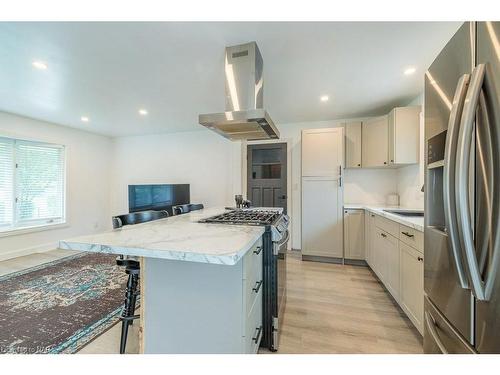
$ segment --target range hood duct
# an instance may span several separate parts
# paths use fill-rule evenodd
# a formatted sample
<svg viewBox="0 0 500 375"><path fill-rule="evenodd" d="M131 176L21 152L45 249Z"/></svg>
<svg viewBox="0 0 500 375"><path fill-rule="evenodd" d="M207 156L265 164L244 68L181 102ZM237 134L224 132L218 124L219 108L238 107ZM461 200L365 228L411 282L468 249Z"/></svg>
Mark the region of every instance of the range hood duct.
<svg viewBox="0 0 500 375"><path fill-rule="evenodd" d="M263 108L263 60L257 45L255 42L225 48L225 106L226 112L199 115L199 123L206 127L231 140L254 140L279 139L279 132L269 115Z"/></svg>

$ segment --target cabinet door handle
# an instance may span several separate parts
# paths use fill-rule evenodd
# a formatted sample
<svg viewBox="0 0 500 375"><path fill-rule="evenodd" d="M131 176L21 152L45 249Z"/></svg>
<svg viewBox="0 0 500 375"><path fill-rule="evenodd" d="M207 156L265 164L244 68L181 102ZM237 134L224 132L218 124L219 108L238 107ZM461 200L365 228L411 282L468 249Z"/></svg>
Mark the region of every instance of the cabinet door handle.
<svg viewBox="0 0 500 375"><path fill-rule="evenodd" d="M256 333L252 339L256 344L259 340L262 332L262 326L258 326L260 327L256 328Z"/></svg>
<svg viewBox="0 0 500 375"><path fill-rule="evenodd" d="M385 238L388 237L383 233L381 233L381 236Z"/></svg>
<svg viewBox="0 0 500 375"><path fill-rule="evenodd" d="M375 217L375 215L373 214L371 214L371 217Z"/></svg>
<svg viewBox="0 0 500 375"><path fill-rule="evenodd" d="M258 293L262 285L263 281L261 280L259 281L257 281L255 285L252 289L255 293Z"/></svg>
<svg viewBox="0 0 500 375"><path fill-rule="evenodd" d="M410 238L414 237L414 235L407 232L403 232L405 231L401 232L402 234Z"/></svg>
<svg viewBox="0 0 500 375"><path fill-rule="evenodd" d="M422 262L423 260L423 258L419 256L417 258L418 261Z"/></svg>
<svg viewBox="0 0 500 375"><path fill-rule="evenodd" d="M362 166L360 165L362 164L357 164L358 167Z"/></svg>
<svg viewBox="0 0 500 375"><path fill-rule="evenodd" d="M254 254L259 255L261 253L262 249L261 245L260 247L259 245L253 252Z"/></svg>
<svg viewBox="0 0 500 375"><path fill-rule="evenodd" d="M384 161L384 165L388 164L386 163L388 162Z"/></svg>

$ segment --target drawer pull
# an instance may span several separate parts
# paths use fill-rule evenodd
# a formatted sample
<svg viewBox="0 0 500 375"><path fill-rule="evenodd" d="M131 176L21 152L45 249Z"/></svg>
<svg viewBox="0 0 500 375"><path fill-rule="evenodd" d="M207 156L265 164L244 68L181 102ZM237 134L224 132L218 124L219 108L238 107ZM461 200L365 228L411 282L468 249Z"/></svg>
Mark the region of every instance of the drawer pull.
<svg viewBox="0 0 500 375"><path fill-rule="evenodd" d="M418 261L422 262L423 260L423 258L419 256L417 258Z"/></svg>
<svg viewBox="0 0 500 375"><path fill-rule="evenodd" d="M381 236L385 238L388 237L383 233L381 233Z"/></svg>
<svg viewBox="0 0 500 375"><path fill-rule="evenodd" d="M251 339L256 343L258 343L259 340L262 332L262 326L261 326L257 328L256 329L256 333L254 337Z"/></svg>
<svg viewBox="0 0 500 375"><path fill-rule="evenodd" d="M255 293L258 293L262 285L263 281L261 280L259 281L257 281L255 285L252 289Z"/></svg>
<svg viewBox="0 0 500 375"><path fill-rule="evenodd" d="M373 214L371 214L371 217L375 217L375 215Z"/></svg>
<svg viewBox="0 0 500 375"><path fill-rule="evenodd" d="M407 232L403 232L405 231L401 232L402 234L410 238L413 238L414 236L414 235Z"/></svg>
<svg viewBox="0 0 500 375"><path fill-rule="evenodd" d="M259 255L261 252L263 247L262 246L258 246L253 252L254 254Z"/></svg>

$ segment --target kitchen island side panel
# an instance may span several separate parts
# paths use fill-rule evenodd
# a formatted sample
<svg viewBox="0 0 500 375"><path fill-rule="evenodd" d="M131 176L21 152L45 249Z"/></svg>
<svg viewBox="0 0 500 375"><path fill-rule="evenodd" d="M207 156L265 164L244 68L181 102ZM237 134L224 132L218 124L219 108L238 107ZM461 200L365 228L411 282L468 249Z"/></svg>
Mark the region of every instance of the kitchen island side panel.
<svg viewBox="0 0 500 375"><path fill-rule="evenodd" d="M144 295L143 304L144 319L143 353L244 353L242 331L243 323L243 301L242 260L233 266L148 258L144 258L143 291Z"/></svg>

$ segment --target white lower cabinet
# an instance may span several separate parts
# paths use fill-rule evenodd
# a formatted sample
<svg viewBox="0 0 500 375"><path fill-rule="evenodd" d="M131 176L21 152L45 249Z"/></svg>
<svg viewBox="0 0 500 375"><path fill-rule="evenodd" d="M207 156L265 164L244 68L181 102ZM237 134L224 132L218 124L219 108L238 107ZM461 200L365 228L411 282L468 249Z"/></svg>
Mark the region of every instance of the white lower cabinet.
<svg viewBox="0 0 500 375"><path fill-rule="evenodd" d="M384 231L376 227L372 231L372 260L373 265L372 268L381 281L385 284L386 272L386 267L387 263L386 258L386 249L383 241L383 237Z"/></svg>
<svg viewBox="0 0 500 375"><path fill-rule="evenodd" d="M418 330L422 334L424 296L423 281L423 233L382 217L366 209L364 218L365 258L368 264L389 292L398 303ZM344 209L345 220L348 225L348 230L345 234L346 242L352 241L351 224L355 227L353 216Z"/></svg>
<svg viewBox="0 0 500 375"><path fill-rule="evenodd" d="M422 335L423 331L424 300L423 281L423 255L418 251L400 241L400 258L401 280L400 303L401 307Z"/></svg>
<svg viewBox="0 0 500 375"><path fill-rule="evenodd" d="M358 209L348 209L344 211L344 258L354 260L365 260L364 222L364 210Z"/></svg>
<svg viewBox="0 0 500 375"><path fill-rule="evenodd" d="M399 241L398 239L387 233L381 233L383 234L381 243L384 247L385 257L385 284L389 292L391 293L395 300L399 302L400 286L400 266Z"/></svg>

